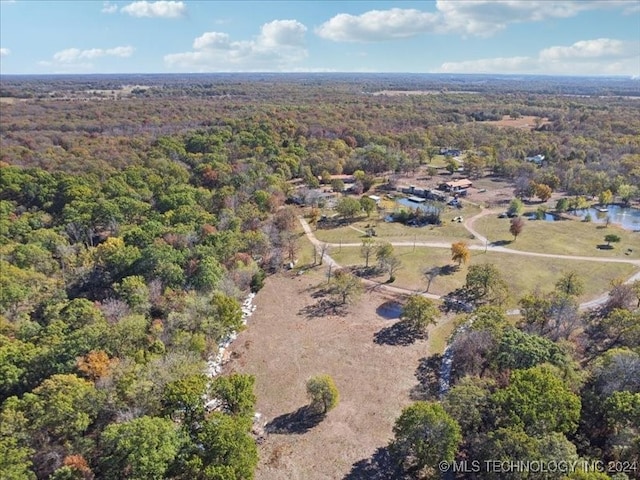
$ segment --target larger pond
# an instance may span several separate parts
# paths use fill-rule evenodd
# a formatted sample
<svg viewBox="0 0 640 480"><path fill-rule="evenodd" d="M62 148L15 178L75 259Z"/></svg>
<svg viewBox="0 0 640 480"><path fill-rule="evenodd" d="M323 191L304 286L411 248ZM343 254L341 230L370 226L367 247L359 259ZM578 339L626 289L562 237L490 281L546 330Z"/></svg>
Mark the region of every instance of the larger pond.
<svg viewBox="0 0 640 480"><path fill-rule="evenodd" d="M606 212L600 210L596 208L577 210L575 214L584 219L588 215L591 217L591 221L598 223L606 223L608 218L611 223L621 225L623 228L635 231L636 230L640 230L640 209L628 207L624 207L617 205L609 205ZM573 214L574 212L569 212Z"/></svg>
<svg viewBox="0 0 640 480"><path fill-rule="evenodd" d="M622 207L618 205L611 205L604 211L594 207L586 209L573 210L566 212L584 220L588 215L593 223L606 223L608 217L610 223L619 225L626 229L634 231L640 231L640 209L628 207ZM550 213L544 213L544 221L554 221L558 218ZM531 219L536 218L536 212L531 212L523 215Z"/></svg>

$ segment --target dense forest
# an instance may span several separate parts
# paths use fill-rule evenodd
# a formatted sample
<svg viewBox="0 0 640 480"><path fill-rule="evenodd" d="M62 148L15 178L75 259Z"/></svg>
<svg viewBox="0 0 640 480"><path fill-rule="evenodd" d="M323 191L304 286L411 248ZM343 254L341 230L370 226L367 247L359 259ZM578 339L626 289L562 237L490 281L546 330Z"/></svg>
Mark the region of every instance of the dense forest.
<svg viewBox="0 0 640 480"><path fill-rule="evenodd" d="M220 75L216 76L154 76L2 77L0 89L0 469L2 478L251 479L259 457L252 429L255 399L252 376L207 376L207 361L216 355L219 343L243 327L242 301L296 254L298 208L289 204L296 180L314 188L327 175L357 173L365 191L381 180L426 167L443 146L471 152L465 164L470 176L493 175L512 182L518 197L532 197L540 185L575 196L597 196L607 192L626 203L638 202L640 179L640 83L632 80L399 76ZM454 340L454 384L437 415L450 416L460 437L455 458L585 458L637 465L640 448L640 317L638 293L630 285L616 284L609 303L588 315L579 336L562 329L576 320L576 283L558 285L551 294L522 299L523 321L514 327L499 308L487 305L473 313L473 326ZM533 129L502 127L491 122L524 116L537 118ZM541 168L524 159L539 153L546 158Z"/></svg>

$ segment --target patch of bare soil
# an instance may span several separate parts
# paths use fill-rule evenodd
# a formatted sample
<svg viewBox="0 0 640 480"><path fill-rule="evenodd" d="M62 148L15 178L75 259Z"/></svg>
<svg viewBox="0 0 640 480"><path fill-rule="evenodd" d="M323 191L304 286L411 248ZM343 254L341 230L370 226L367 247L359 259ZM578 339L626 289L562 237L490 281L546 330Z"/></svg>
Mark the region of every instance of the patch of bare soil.
<svg viewBox="0 0 640 480"><path fill-rule="evenodd" d="M510 127L522 129L528 129L532 130L542 125L550 123L547 118L541 118L533 116L523 116L516 118L512 118L506 114L501 120L489 121L482 122L483 123L500 127Z"/></svg>
<svg viewBox="0 0 640 480"><path fill-rule="evenodd" d="M389 303L394 298L379 292L366 292L357 303L344 310L328 310L325 316L311 315L318 303L326 299L317 297L318 288L324 280L323 271L298 276L288 273L270 277L255 299L256 311L250 319L248 329L241 333L232 346L232 360L226 367L226 372L250 373L256 376L257 411L261 413L268 433L260 446L260 462L256 474L258 480L293 480L377 478L390 478L388 457L385 448L392 437L392 427L401 410L423 391L418 387L428 353L426 340L397 339L396 319L390 317ZM332 375L341 394L338 406L323 418L315 418L308 415L305 383L311 376L324 373Z"/></svg>

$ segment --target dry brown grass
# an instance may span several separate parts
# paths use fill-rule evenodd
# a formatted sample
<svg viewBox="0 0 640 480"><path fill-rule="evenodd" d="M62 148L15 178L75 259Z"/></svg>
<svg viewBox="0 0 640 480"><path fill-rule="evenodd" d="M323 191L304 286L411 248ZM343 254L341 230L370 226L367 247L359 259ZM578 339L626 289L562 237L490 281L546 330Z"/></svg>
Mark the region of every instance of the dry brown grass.
<svg viewBox="0 0 640 480"><path fill-rule="evenodd" d="M249 328L241 334L232 347L234 360L227 366L227 370L253 374L256 378L257 409L267 423L282 415L293 413L308 403L305 393L305 382L313 375L327 373L333 377L340 392L340 404L316 425L301 433L270 433L260 448L260 461L256 474L257 480L300 479L341 479L350 472L354 463L370 458L376 450L387 445L392 436L392 425L404 406L412 403L411 392L419 384L415 375L421 359L429 354L429 340L422 340L406 345L393 345L376 342L375 335L393 325L395 320L386 319L376 313L376 309L391 298L379 292L365 292L357 304L349 307L346 313L315 317L305 314L319 299L313 297L324 280L324 272L319 268L303 275L281 274L270 278L255 299L257 310L249 320ZM432 336L443 347L442 337L449 331L450 319L444 319Z"/></svg>
<svg viewBox="0 0 640 480"><path fill-rule="evenodd" d="M509 127L523 129L528 129L533 130L536 126L536 118L539 117L531 116L522 116L516 119L512 118L506 114L501 120L491 121L485 121L482 123L504 128ZM549 119L543 117L540 121L540 125L544 124L549 123Z"/></svg>

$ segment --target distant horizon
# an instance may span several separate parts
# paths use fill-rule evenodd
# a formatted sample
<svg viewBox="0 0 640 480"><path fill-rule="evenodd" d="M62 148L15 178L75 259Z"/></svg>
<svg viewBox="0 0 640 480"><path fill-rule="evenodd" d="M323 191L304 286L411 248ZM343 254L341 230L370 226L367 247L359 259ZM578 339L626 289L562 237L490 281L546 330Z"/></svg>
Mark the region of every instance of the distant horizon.
<svg viewBox="0 0 640 480"><path fill-rule="evenodd" d="M538 77L561 78L593 78L597 79L614 78L634 80L640 80L640 76L627 74L557 74L535 73L504 73L468 72L462 73L450 72L446 73L436 72L370 72L348 71L320 72L280 71L226 71L224 72L107 72L85 73L0 73L0 77L75 77L98 76L207 76L242 75L246 76L257 75L296 75L301 76L308 75L319 76L342 75L365 76L369 75L412 76L453 77L459 76L463 77Z"/></svg>
<svg viewBox="0 0 640 480"><path fill-rule="evenodd" d="M292 0L256 1L127 0L85 1L0 0L0 75L248 73L380 73L459 74L640 77L640 3L636 0L564 0L560 1L488 0L461 1L457 0L370 0L333 2Z"/></svg>

